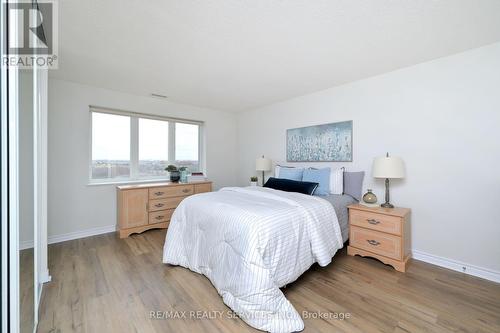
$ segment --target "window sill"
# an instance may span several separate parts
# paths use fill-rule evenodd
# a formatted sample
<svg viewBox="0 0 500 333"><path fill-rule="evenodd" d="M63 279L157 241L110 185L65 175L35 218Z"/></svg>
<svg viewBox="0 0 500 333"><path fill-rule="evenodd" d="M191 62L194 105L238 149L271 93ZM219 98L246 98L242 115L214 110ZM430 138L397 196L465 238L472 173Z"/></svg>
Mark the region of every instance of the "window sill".
<svg viewBox="0 0 500 333"><path fill-rule="evenodd" d="M146 179L126 180L106 181L100 182L96 181L94 182L90 182L86 185L91 187L94 186L116 185L125 185L129 184L146 183L148 183L169 182L171 180L168 178L163 178L159 179Z"/></svg>

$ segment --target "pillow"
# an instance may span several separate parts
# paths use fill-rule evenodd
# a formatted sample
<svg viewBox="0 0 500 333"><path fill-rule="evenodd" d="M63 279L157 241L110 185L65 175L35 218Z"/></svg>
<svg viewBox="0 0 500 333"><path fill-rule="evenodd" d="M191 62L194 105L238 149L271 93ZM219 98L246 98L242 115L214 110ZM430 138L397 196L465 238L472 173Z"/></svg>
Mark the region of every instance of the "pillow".
<svg viewBox="0 0 500 333"><path fill-rule="evenodd" d="M264 185L264 187L270 188L283 191L290 192L296 192L304 194L312 195L315 191L318 186L318 183L298 181L293 180L270 177Z"/></svg>
<svg viewBox="0 0 500 333"><path fill-rule="evenodd" d="M303 170L305 168L298 168L290 166L275 165L275 178L280 178L280 171L284 169L301 169Z"/></svg>
<svg viewBox="0 0 500 333"><path fill-rule="evenodd" d="M304 169L300 168L286 168L280 167L280 169L278 175L276 175L276 178L284 179L288 179L298 181L302 181L303 173Z"/></svg>
<svg viewBox="0 0 500 333"><path fill-rule="evenodd" d="M275 167L275 173L274 173L276 178L280 177L279 176L279 174L281 166L277 165Z"/></svg>
<svg viewBox="0 0 500 333"><path fill-rule="evenodd" d="M343 175L343 193L351 196L355 199L359 201L361 200L362 192L362 188L365 171L359 172L344 172Z"/></svg>
<svg viewBox="0 0 500 333"><path fill-rule="evenodd" d="M318 187L314 193L316 195L326 195L330 194L330 177L331 169L329 167L321 169L314 169L310 168L304 170L303 174L302 181L309 182L314 182L319 184Z"/></svg>
<svg viewBox="0 0 500 333"><path fill-rule="evenodd" d="M336 169L332 169L331 173L330 174L330 193L333 194L337 194L341 195L343 193L344 171L344 167Z"/></svg>

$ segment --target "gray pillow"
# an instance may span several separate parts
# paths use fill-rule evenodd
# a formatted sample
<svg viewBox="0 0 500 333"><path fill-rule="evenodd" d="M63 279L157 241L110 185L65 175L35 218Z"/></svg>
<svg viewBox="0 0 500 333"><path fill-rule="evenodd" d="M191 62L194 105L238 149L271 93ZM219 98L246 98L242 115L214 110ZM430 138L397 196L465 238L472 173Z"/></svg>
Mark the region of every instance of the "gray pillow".
<svg viewBox="0 0 500 333"><path fill-rule="evenodd" d="M362 189L363 181L365 173L363 170L359 172L344 172L343 175L344 182L343 185L343 193L351 196L355 199L359 201L361 200L362 193Z"/></svg>

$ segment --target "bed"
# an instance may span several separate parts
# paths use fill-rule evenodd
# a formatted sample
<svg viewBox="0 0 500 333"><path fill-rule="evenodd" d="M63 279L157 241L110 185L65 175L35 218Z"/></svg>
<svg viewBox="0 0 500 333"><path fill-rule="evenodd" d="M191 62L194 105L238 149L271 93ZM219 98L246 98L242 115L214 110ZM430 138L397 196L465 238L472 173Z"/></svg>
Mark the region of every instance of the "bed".
<svg viewBox="0 0 500 333"><path fill-rule="evenodd" d="M252 327L269 332L290 332L303 330L304 324L300 316L279 288L294 281L315 262L322 266L329 264L337 250L341 248L346 238L347 219L344 205L351 201L345 196L320 197L259 187L236 188L230 187L214 192L196 195L184 199L173 214L166 237L163 254L163 263L182 266L208 277L228 306Z"/></svg>
<svg viewBox="0 0 500 333"><path fill-rule="evenodd" d="M337 217L341 230L342 237L344 244L348 239L349 236L348 211L347 205L358 203L358 201L351 196L346 194L338 195L333 194L326 196L320 196L329 202L333 207L336 213Z"/></svg>

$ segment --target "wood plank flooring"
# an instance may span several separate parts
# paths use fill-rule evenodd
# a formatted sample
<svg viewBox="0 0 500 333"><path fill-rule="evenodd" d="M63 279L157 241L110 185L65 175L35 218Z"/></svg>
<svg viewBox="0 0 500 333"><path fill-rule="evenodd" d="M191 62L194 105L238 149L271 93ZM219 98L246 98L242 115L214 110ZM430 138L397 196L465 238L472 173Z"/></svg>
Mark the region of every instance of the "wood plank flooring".
<svg viewBox="0 0 500 333"><path fill-rule="evenodd" d="M162 264L161 259L165 230L153 230L121 240L114 233L49 245L49 263L52 281L44 286L38 332L177 332L259 332L245 324L242 320L227 315L228 309L208 279L186 269ZM347 256L344 248L325 269L315 265L295 282L284 289L286 296L300 313L304 311L311 317L322 314L324 318L305 318L305 332L500 332L500 284L473 277L414 260L404 275L373 259ZM161 319L150 318L150 311L187 311L210 311L213 318ZM209 312L201 312L200 317L209 316ZM216 315L215 311L225 312L223 316Z"/></svg>

